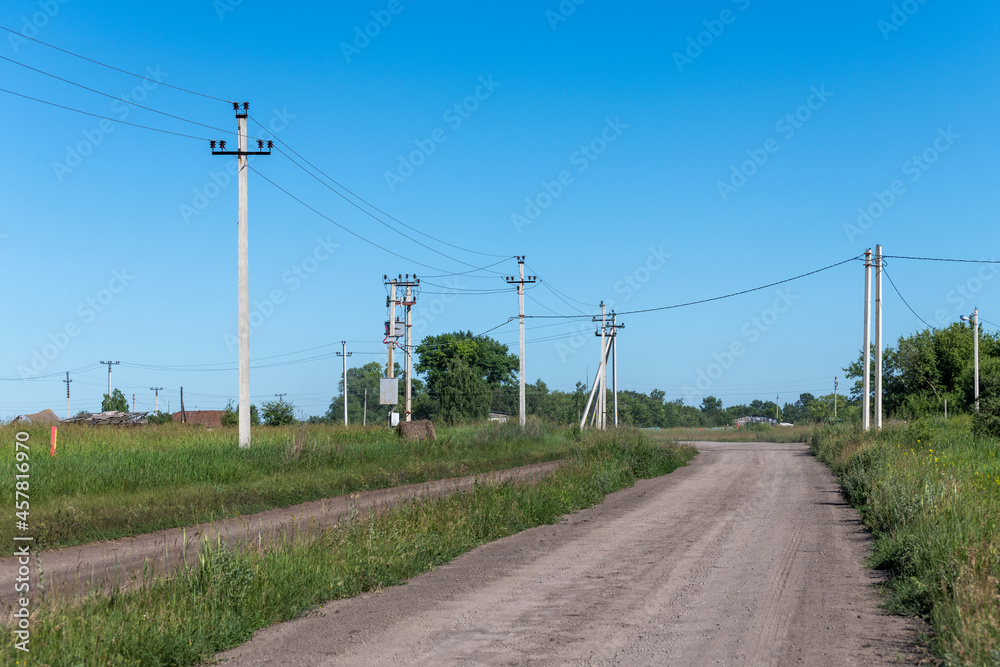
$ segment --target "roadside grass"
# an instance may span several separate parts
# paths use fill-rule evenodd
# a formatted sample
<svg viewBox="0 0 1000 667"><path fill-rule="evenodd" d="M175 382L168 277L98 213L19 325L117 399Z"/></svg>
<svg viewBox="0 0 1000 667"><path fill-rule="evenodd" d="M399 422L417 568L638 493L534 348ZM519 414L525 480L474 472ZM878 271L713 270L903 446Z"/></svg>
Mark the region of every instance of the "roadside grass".
<svg viewBox="0 0 1000 667"><path fill-rule="evenodd" d="M881 433L864 434L847 427L817 429L812 445L819 458L832 466L849 501L856 507L875 538L869 566L888 571L888 611L925 617L933 631L929 646L947 665L1000 665L1000 531L1000 458L997 439L972 436L966 416L945 421L936 420L889 427Z"/></svg>
<svg viewBox="0 0 1000 667"><path fill-rule="evenodd" d="M221 544L204 544L198 560L175 577L148 583L138 590L106 594L61 606L44 599L32 610L30 649L34 663L53 667L76 665L188 665L210 660L218 652L249 640L255 630L292 618L324 602L396 585L485 543L534 526L557 522L562 515L599 503L606 494L632 485L636 479L664 475L687 463L696 454L694 448L651 442L633 429L588 434L568 452L568 464L534 482L486 483L448 498L412 500L382 512L353 517L326 531L233 551ZM11 664L20 656L9 636L0 646L0 661Z"/></svg>
<svg viewBox="0 0 1000 667"><path fill-rule="evenodd" d="M237 516L348 493L471 474L559 459L567 456L574 442L571 432L531 420L522 431L517 424L480 424L438 429L437 441L405 443L387 427L348 427L332 425L304 425L256 428L251 448L238 449L236 427L208 430L196 426L173 424L135 428L91 427L71 424L59 427L57 457L50 456L48 427L0 425L0 437L9 447L9 454L0 459L0 497L10 498L13 512L15 475L14 436L21 430L30 435L30 531L37 549L49 549L117 538ZM0 523L0 543L12 545L14 520Z"/></svg>
<svg viewBox="0 0 1000 667"><path fill-rule="evenodd" d="M779 426L759 425L754 424L737 429L732 427L710 428L682 427L663 429L656 431L646 431L655 437L666 440L684 442L702 441L747 442L804 443L809 441L814 430L814 425Z"/></svg>

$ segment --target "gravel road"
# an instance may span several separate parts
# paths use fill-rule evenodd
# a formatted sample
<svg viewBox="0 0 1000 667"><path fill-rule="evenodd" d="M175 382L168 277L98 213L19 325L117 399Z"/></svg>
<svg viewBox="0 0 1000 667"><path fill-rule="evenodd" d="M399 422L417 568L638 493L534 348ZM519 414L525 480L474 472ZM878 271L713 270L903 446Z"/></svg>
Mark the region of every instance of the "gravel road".
<svg viewBox="0 0 1000 667"><path fill-rule="evenodd" d="M696 442L701 453L690 466L609 496L601 505L575 514L556 525L539 527L484 546L402 586L325 605L308 616L260 631L250 642L216 657L225 665L469 665L855 665L916 664L919 654L913 643L916 622L886 615L878 609L877 575L861 566L870 544L855 512L843 502L833 476L800 444Z"/></svg>

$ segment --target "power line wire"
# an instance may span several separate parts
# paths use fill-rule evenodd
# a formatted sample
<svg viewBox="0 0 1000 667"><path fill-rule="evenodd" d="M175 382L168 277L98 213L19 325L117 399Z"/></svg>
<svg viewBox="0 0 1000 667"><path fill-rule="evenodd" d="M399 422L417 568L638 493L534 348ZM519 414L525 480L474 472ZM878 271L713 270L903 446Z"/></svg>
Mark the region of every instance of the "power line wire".
<svg viewBox="0 0 1000 667"><path fill-rule="evenodd" d="M683 303L637 310L617 312L619 316L624 315L639 314L679 308L721 300L758 291L804 278L842 265L860 259L862 255L858 255L839 262L789 278L752 288L714 297ZM593 317L598 315L581 315L577 316L525 316L526 318L541 319L561 318L566 319L578 319L582 317Z"/></svg>
<svg viewBox="0 0 1000 667"><path fill-rule="evenodd" d="M955 263L971 263L994 264L1000 264L1000 260L983 260L961 259L935 258L922 257L902 256L883 255L883 258L888 259L899 259L925 261L952 262Z"/></svg>
<svg viewBox="0 0 1000 667"><path fill-rule="evenodd" d="M909 304L903 296L889 275L886 269L883 267L882 271L886 276L894 290L909 310L915 316L928 327L936 332L940 330L926 322Z"/></svg>
<svg viewBox="0 0 1000 667"><path fill-rule="evenodd" d="M99 90L91 88L40 69L35 68L7 57L0 55L0 59L5 60L14 64L28 69L88 91L115 100L120 101L131 106L143 109L168 117L186 122L216 131L231 134L236 134L235 131L222 129L199 122L158 110L151 107L145 106Z"/></svg>
<svg viewBox="0 0 1000 667"><path fill-rule="evenodd" d="M486 253L462 247L437 238L409 225L381 209L348 188L327 174L293 149L287 142L274 138L276 142L284 146L303 161L322 175L332 183L363 203L401 225L433 240L453 248L474 254L486 256L509 258L509 255L501 255L493 253ZM255 123L263 127L260 122L251 116Z"/></svg>
<svg viewBox="0 0 1000 667"><path fill-rule="evenodd" d="M87 57L79 54L43 41L27 36L20 32L15 31L4 26L0 26L1 29L21 37L73 56L112 70L134 77L144 79L148 78ZM160 82L160 85L210 99L228 103L233 101L216 97L174 85Z"/></svg>
<svg viewBox="0 0 1000 667"><path fill-rule="evenodd" d="M0 88L0 92L6 93L62 109L122 124L166 134L204 141L210 141L206 138L190 135L178 132L170 131L134 123L97 114L58 104L5 89Z"/></svg>

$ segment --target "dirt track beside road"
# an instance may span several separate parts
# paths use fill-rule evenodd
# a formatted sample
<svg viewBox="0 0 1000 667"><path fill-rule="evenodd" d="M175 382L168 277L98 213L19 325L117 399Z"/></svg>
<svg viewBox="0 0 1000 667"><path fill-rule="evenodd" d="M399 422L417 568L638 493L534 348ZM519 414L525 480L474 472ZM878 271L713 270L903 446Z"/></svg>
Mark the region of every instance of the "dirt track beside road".
<svg viewBox="0 0 1000 667"><path fill-rule="evenodd" d="M31 588L36 588L39 572L43 574L49 596L71 597L114 584L124 591L147 577L159 577L181 567L184 562L195 563L202 542L221 540L230 546L259 539L267 540L301 531L316 531L335 524L353 511L362 512L385 507L413 497L446 495L472 487L477 480L535 479L562 464L556 461L494 472L362 492L267 511L256 514L103 542L33 553ZM16 556L0 558L0 582L13 582L17 576L19 563ZM12 583L9 591L0 592L0 604L10 604L15 596Z"/></svg>
<svg viewBox="0 0 1000 667"><path fill-rule="evenodd" d="M700 442L700 454L689 467L611 495L601 505L576 513L557 525L539 527L484 546L402 586L325 605L308 616L260 631L252 641L217 657L223 664L256 665L538 664L643 665L857 665L915 664L915 621L886 615L877 608L879 575L863 568L870 541L854 510L844 503L832 474L800 444Z"/></svg>

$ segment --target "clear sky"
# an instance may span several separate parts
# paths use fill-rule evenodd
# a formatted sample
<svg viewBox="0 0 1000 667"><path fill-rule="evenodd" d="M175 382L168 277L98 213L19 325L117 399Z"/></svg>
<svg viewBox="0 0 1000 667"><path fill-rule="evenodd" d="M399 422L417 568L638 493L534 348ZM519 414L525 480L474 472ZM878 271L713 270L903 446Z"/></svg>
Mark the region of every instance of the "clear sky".
<svg viewBox="0 0 1000 667"><path fill-rule="evenodd" d="M187 408L218 409L237 396L237 192L232 158L212 156L207 139L234 141L236 122L229 100L250 101L250 136L274 136L283 152L253 159L249 182L250 248L252 395L257 404L285 392L303 414L322 414L338 389L340 340L347 340L351 365L384 360L385 274L416 274L424 283L414 310L414 337L451 331L485 332L517 315L517 294L502 278L517 273L516 254L542 282L528 289L527 315L599 315L602 300L621 313L704 299L771 283L846 260L881 242L887 255L995 260L997 251L1000 5L986 0L816 3L720 0L679 3L620 3L574 0L485 4L404 0L279 5L258 0L188 0L153 4L79 0L6 0L0 12L0 89L109 118L104 120L0 91L3 132L0 258L5 315L0 322L0 419L48 408L65 412L65 371L72 371L72 411L97 410L108 383L103 361L116 360L111 382L151 411L157 386L162 407L176 410L182 385ZM788 284L701 305L620 316L619 386L647 393L656 387L693 405L711 393L728 405L758 398L793 402L800 392L828 393L862 344L863 268L857 260ZM1000 322L997 273L992 266L892 259L886 270L913 309L930 324L945 325L978 306L984 319ZM527 377L567 391L596 370L600 350L590 319L528 319ZM925 327L886 283L885 342ZM517 325L513 322L489 333L517 351ZM140 76L133 77L22 37L26 36ZM41 72L111 95L105 97Z"/></svg>

